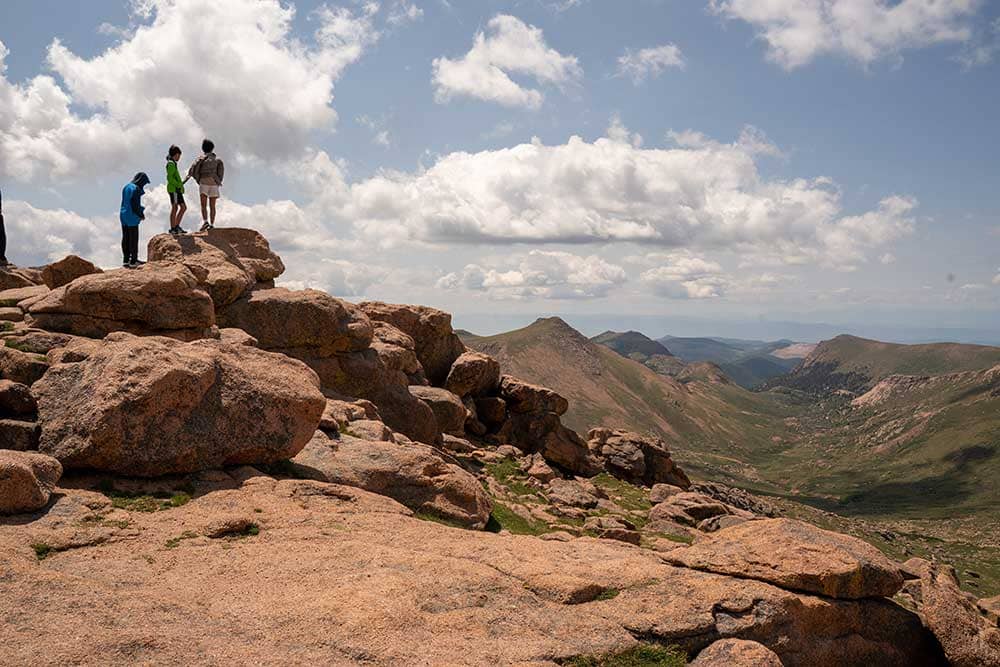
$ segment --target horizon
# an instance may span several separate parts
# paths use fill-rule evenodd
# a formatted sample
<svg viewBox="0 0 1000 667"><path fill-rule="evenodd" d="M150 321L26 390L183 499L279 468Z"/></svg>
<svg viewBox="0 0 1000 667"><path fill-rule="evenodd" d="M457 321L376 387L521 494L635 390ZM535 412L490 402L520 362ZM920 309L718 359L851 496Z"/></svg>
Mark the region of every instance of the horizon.
<svg viewBox="0 0 1000 667"><path fill-rule="evenodd" d="M795 14L792 2L778 2L757 13L732 0L636 3L627 10L591 0L451 4L440 0L342 1L217 0L208 7L194 0L94 0L82 8L51 0L8 0L0 10L0 174L10 260L23 265L43 264L74 252L105 266L117 266L119 189L138 170L151 174L140 243L165 230L169 211L162 168L167 145L182 144L184 170L208 135L228 166L218 224L262 231L289 266L282 286L323 289L338 297L429 304L486 330L500 331L554 312L585 330L621 329L624 321L655 339L666 334L807 340L845 333L899 342L940 340L1000 344L1000 196L995 187L1000 128L982 112L1000 103L1000 7L982 0L941 5L933 12L924 0L897 5L870 0L863 15ZM188 229L200 225L196 193L189 195Z"/></svg>

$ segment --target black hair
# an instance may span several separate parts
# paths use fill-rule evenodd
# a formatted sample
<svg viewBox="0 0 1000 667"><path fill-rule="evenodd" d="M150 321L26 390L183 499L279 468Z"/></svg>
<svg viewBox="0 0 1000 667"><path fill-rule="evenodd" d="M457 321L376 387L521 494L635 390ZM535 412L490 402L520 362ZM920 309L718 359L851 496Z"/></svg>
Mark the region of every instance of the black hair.
<svg viewBox="0 0 1000 667"><path fill-rule="evenodd" d="M213 142L209 139L205 139L202 144L202 149L204 153L210 153L214 151L215 146Z"/></svg>
<svg viewBox="0 0 1000 667"><path fill-rule="evenodd" d="M168 159L172 159L174 155L178 155L182 154L181 148L176 145L171 145L168 150L167 157Z"/></svg>

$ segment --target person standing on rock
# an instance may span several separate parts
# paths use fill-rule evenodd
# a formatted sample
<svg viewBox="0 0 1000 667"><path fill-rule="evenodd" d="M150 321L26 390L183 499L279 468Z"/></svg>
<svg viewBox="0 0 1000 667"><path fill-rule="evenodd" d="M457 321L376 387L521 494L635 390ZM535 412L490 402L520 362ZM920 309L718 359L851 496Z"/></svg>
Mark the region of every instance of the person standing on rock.
<svg viewBox="0 0 1000 667"><path fill-rule="evenodd" d="M6 257L6 247L7 243L4 219L2 209L2 191L0 191L0 267L5 267L10 264Z"/></svg>
<svg viewBox="0 0 1000 667"><path fill-rule="evenodd" d="M202 145L203 155L191 165L188 174L188 178L194 178L199 185L203 224L200 231L208 231L214 227L216 216L216 206L224 176L224 163L214 153L215 146L211 140L205 139Z"/></svg>
<svg viewBox="0 0 1000 667"><path fill-rule="evenodd" d="M150 180L145 173L140 172L123 188L120 212L120 220L122 227L122 237L123 267L135 269L142 263L138 259L139 225L144 218L144 208L141 203L145 185L149 184Z"/></svg>
<svg viewBox="0 0 1000 667"><path fill-rule="evenodd" d="M175 235L188 233L180 225L187 208L184 198L184 183L181 179L178 167L178 162L182 153L181 149L173 144L168 151L166 168L167 180L167 190L171 205L169 234Z"/></svg>

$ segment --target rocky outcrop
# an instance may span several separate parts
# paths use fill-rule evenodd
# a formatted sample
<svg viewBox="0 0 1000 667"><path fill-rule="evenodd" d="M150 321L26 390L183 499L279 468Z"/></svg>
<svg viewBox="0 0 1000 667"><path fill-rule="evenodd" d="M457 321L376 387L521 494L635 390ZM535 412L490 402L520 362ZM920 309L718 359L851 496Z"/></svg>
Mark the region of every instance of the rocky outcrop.
<svg viewBox="0 0 1000 667"><path fill-rule="evenodd" d="M412 386L408 388L410 393L430 407L436 419L438 428L442 433L459 436L463 436L467 415L467 410L459 397L447 390L428 386Z"/></svg>
<svg viewBox="0 0 1000 667"><path fill-rule="evenodd" d="M4 345L0 350L0 378L26 385L31 385L43 376L48 368L45 358L37 354L22 351Z"/></svg>
<svg viewBox="0 0 1000 667"><path fill-rule="evenodd" d="M590 454L586 444L577 433L562 425L558 415L553 412L511 414L498 434L501 440L512 444L526 453L540 453L548 461L568 471L585 476L591 476L599 473L602 469L600 462Z"/></svg>
<svg viewBox="0 0 1000 667"><path fill-rule="evenodd" d="M397 371L406 375L408 384L415 385L426 385L427 381L422 367L416 355L414 342L412 338L395 327L384 322L374 322L374 338L371 346L388 369L392 371Z"/></svg>
<svg viewBox="0 0 1000 667"><path fill-rule="evenodd" d="M41 430L40 450L60 460L66 467L94 469L136 476L152 476L193 471L238 464L263 464L293 457L313 435L326 404L315 374L297 360L245 346L205 340L187 344L160 337L140 338L125 334L115 334L102 341L78 341L50 354L54 365L35 386Z"/></svg>
<svg viewBox="0 0 1000 667"><path fill-rule="evenodd" d="M251 289L256 282L255 275L241 263L234 250L217 237L205 235L182 235L160 234L150 240L148 246L148 257L150 261L158 261L182 264L196 277L199 286L211 296L216 308L222 308L234 302Z"/></svg>
<svg viewBox="0 0 1000 667"><path fill-rule="evenodd" d="M415 344L415 352L429 382L436 386L443 386L454 362L465 352L465 348L452 328L451 315L429 307L375 302L364 302L358 305L372 320L389 323L412 338Z"/></svg>
<svg viewBox="0 0 1000 667"><path fill-rule="evenodd" d="M62 467L58 461L48 456L34 452L9 451L0 449L0 514L16 514L30 512L43 508L49 503L51 493L62 475Z"/></svg>
<svg viewBox="0 0 1000 667"><path fill-rule="evenodd" d="M562 416L567 412L569 404L566 399L550 389L528 383L508 375L503 375L500 382L500 395L505 400L508 411L517 414L540 413L553 413L558 416Z"/></svg>
<svg viewBox="0 0 1000 667"><path fill-rule="evenodd" d="M874 547L856 538L823 530L809 524L787 519L768 519L743 524L724 529L689 546L669 552L665 557L671 563L700 570L769 582L788 589L811 592L838 599L854 599L893 596L903 586L903 577L899 567Z"/></svg>
<svg viewBox="0 0 1000 667"><path fill-rule="evenodd" d="M780 659L777 654L758 642L738 639L726 639L717 641L701 652L694 661L690 663L691 667L783 667Z"/></svg>
<svg viewBox="0 0 1000 667"><path fill-rule="evenodd" d="M372 341L374 330L369 319L353 305L316 290L293 290L276 288L255 291L219 311L219 326L242 329L254 337L262 349L284 352L292 356L325 357L339 353L366 350Z"/></svg>
<svg viewBox="0 0 1000 667"><path fill-rule="evenodd" d="M241 264L249 270L257 283L267 283L276 279L284 273L285 267L280 257L272 251L266 238L255 230L232 227L220 227L213 229L204 236L208 242L224 248L235 255Z"/></svg>
<svg viewBox="0 0 1000 667"><path fill-rule="evenodd" d="M50 292L29 307L26 322L31 326L52 331L97 338L119 330L140 335L160 335L186 340L192 340L213 335L210 329L216 324L212 298L200 288L194 275L182 265L163 263L150 263L136 270L123 269L83 276L64 286Z"/></svg>
<svg viewBox="0 0 1000 667"><path fill-rule="evenodd" d="M470 396L474 398L494 394L499 387L500 379L500 363L488 355L479 352L467 351L458 357L452 365L445 381L444 387L453 393L463 398Z"/></svg>
<svg viewBox="0 0 1000 667"><path fill-rule="evenodd" d="M602 461L606 470L611 474L631 483L649 486L659 483L669 484L682 488L689 488L690 482L687 476L673 461L665 443L660 438L646 437L628 431L603 428L596 428L589 432L588 448L593 455Z"/></svg>
<svg viewBox="0 0 1000 667"><path fill-rule="evenodd" d="M48 287L44 285L33 285L31 286L1 290L0 293L0 306L5 307L16 307L28 300L43 296L50 291Z"/></svg>
<svg viewBox="0 0 1000 667"><path fill-rule="evenodd" d="M25 268L9 265L0 268L0 290L29 287L43 284L42 273L38 269Z"/></svg>
<svg viewBox="0 0 1000 667"><path fill-rule="evenodd" d="M311 478L359 488L390 497L415 511L427 513L468 528L481 529L487 524L491 510L490 502L476 478L456 465L446 462L438 452L430 447L416 443L366 440L345 433L334 439L318 431L305 448L293 460L299 473Z"/></svg>
<svg viewBox="0 0 1000 667"><path fill-rule="evenodd" d="M958 579L953 568L914 557L902 566L908 575L915 578L905 584L904 594L913 601L925 625L937 638L951 664L955 667L983 667L1000 665L1000 627L980 609L975 598L960 589Z"/></svg>
<svg viewBox="0 0 1000 667"><path fill-rule="evenodd" d="M82 276L100 273L103 271L91 262L76 255L69 255L63 259L43 267L41 274L43 282L48 288L53 289L63 286Z"/></svg>

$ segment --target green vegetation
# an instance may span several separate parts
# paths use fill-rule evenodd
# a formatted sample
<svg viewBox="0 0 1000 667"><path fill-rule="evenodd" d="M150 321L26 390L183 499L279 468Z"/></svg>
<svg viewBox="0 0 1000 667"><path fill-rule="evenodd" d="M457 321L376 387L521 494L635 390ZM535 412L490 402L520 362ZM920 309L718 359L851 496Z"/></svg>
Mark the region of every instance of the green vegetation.
<svg viewBox="0 0 1000 667"><path fill-rule="evenodd" d="M487 531L498 533L502 530L508 530L511 534L522 535L541 535L551 531L550 527L543 522L524 518L502 503L494 502L492 514L486 527Z"/></svg>
<svg viewBox="0 0 1000 667"><path fill-rule="evenodd" d="M7 321L0 321L0 332L8 332L14 330L14 323Z"/></svg>
<svg viewBox="0 0 1000 667"><path fill-rule="evenodd" d="M569 667L682 667L687 664L687 657L685 652L677 646L662 647L657 645L640 644L632 648L618 653L595 656L580 656L561 661L562 665Z"/></svg>
<svg viewBox="0 0 1000 667"><path fill-rule="evenodd" d="M647 512L651 509L652 505L649 499L649 490L618 479L607 473L601 473L590 480L601 489L617 504L625 510L636 510Z"/></svg>
<svg viewBox="0 0 1000 667"><path fill-rule="evenodd" d="M454 528L464 528L464 526L457 521L444 517L432 512L424 511L414 512L414 518L421 520L439 524Z"/></svg>
<svg viewBox="0 0 1000 667"><path fill-rule="evenodd" d="M595 597L595 601L604 601L613 599L619 595L621 591L615 588L608 588L603 591Z"/></svg>
<svg viewBox="0 0 1000 667"><path fill-rule="evenodd" d="M198 537L197 533L190 531L186 531L179 536L170 539L165 542L165 547L169 549L177 548L183 540L192 539Z"/></svg>
<svg viewBox="0 0 1000 667"><path fill-rule="evenodd" d="M106 496L111 499L114 508L138 512L156 512L180 507L191 501L194 488L189 488L182 490L175 490L171 492L159 491L149 494L144 494L127 492L116 489L112 480L106 478L98 485L98 489Z"/></svg>
<svg viewBox="0 0 1000 667"><path fill-rule="evenodd" d="M43 542L37 542L30 545L39 561L43 560L56 551L51 545Z"/></svg>

